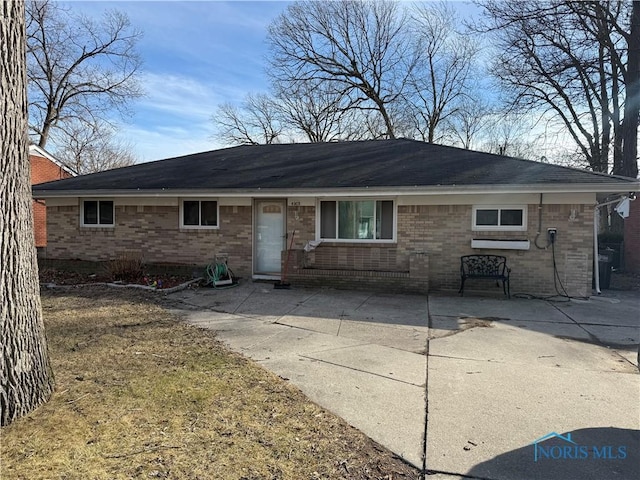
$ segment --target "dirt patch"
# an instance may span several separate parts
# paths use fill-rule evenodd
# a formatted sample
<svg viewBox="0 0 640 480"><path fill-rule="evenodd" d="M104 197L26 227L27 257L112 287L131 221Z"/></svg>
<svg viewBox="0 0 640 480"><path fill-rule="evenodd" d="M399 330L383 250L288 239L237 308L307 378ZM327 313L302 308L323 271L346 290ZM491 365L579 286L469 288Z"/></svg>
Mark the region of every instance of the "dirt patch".
<svg viewBox="0 0 640 480"><path fill-rule="evenodd" d="M500 318L494 317L483 318L471 317L461 317L459 322L461 330L466 330L471 328L484 327L491 327L492 321L496 321L505 320Z"/></svg>
<svg viewBox="0 0 640 480"><path fill-rule="evenodd" d="M180 285L193 279L193 276L183 275L148 275L142 274L126 282L123 282L109 276L103 271L98 270L97 273L90 273L66 270L61 270L53 268L44 268L39 271L40 284L70 285L82 285L86 284L116 282L122 284L131 284L148 286L158 289L167 289Z"/></svg>
<svg viewBox="0 0 640 480"><path fill-rule="evenodd" d="M164 300L146 291L88 287L81 289L43 292L43 310L57 387L52 399L38 410L2 429L3 478L28 479L62 478L71 479L167 478L178 479L418 479L419 472L332 414L306 399L299 390L247 359L226 349L216 340L214 332L183 324L158 303Z"/></svg>
<svg viewBox="0 0 640 480"><path fill-rule="evenodd" d="M490 317L491 318L463 317L440 317L440 320L436 326L430 326L429 333L429 339L432 340L452 336L473 328L483 328L492 327L492 321L497 321L502 319Z"/></svg>

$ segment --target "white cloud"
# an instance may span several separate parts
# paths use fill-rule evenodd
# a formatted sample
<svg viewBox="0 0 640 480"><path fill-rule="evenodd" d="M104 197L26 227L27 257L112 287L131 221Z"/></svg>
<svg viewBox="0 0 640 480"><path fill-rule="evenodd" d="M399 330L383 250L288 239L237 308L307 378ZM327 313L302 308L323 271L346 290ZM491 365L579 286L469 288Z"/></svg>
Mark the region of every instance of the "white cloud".
<svg viewBox="0 0 640 480"><path fill-rule="evenodd" d="M144 110L140 113L145 114L144 109L153 112L164 112L182 118L205 118L211 115L216 105L222 99L213 87L202 82L192 77L187 77L172 73L159 73L145 72L141 77L141 82L146 95L137 102L136 109Z"/></svg>
<svg viewBox="0 0 640 480"><path fill-rule="evenodd" d="M131 124L121 126L119 137L132 145L140 161L149 161L219 148L212 138L214 128L211 118L217 105L227 100L229 95L239 95L239 92L203 82L194 78L172 73L163 74L147 72L142 77L142 83L146 91L146 96L140 99L132 106L136 113Z"/></svg>
<svg viewBox="0 0 640 480"><path fill-rule="evenodd" d="M147 94L130 105L133 115L129 124L121 127L119 137L131 143L142 162L222 147L211 138L214 128L211 118L218 105L227 102L238 103L250 92L265 91L267 87L263 67L267 26L275 16L286 8L286 2L182 2L176 1L154 2L131 1L123 2L82 2L74 2L72 8L97 18L106 9L114 8L126 13L135 27L144 32L139 44L139 50L144 62L140 80Z"/></svg>
<svg viewBox="0 0 640 480"><path fill-rule="evenodd" d="M217 149L221 147L210 138L211 133L204 125L195 125L190 129L179 127L162 126L154 129L143 126L125 128L120 131L119 137L132 145L140 162L150 161L168 158Z"/></svg>

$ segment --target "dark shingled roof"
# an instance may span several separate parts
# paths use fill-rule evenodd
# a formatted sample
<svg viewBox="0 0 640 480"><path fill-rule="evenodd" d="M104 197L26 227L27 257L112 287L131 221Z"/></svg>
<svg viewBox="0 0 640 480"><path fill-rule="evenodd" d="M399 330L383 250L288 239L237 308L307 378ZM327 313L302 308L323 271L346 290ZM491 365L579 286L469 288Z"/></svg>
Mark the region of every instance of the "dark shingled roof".
<svg viewBox="0 0 640 480"><path fill-rule="evenodd" d="M240 146L151 162L34 186L34 192L121 190L199 190L314 189L394 187L473 186L511 185L619 184L621 189L633 186L634 180L548 164L404 139L329 143L310 143Z"/></svg>

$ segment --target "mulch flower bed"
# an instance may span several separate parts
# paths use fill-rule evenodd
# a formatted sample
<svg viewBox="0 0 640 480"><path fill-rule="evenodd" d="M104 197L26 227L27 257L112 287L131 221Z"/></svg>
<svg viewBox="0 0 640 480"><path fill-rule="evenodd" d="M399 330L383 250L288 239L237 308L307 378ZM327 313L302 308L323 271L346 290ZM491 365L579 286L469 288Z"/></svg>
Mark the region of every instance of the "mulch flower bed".
<svg viewBox="0 0 640 480"><path fill-rule="evenodd" d="M47 284L64 285L68 286L97 283L115 283L125 285L140 285L158 289L167 289L172 288L193 280L193 276L181 275L142 275L132 280L124 281L112 278L103 273L96 273L92 274L46 268L41 270L39 273L40 284Z"/></svg>

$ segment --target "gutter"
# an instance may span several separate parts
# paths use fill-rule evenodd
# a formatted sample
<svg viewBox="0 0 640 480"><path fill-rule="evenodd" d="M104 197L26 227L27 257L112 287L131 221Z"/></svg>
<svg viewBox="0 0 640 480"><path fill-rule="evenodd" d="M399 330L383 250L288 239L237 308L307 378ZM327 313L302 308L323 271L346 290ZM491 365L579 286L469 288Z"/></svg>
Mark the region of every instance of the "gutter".
<svg viewBox="0 0 640 480"><path fill-rule="evenodd" d="M193 197L206 195L232 197L263 197L267 198L292 196L301 197L312 197L333 195L348 196L370 196L374 194L397 195L450 195L480 193L484 194L489 191L493 193L521 194L560 193L607 193L640 191L640 183L630 181L626 184L620 182L605 184L512 185L474 185L466 186L454 185L391 187L296 188L216 189L152 189L148 190L136 189L88 189L58 190L36 189L32 190L33 196L37 198L78 197L98 197L102 196L117 197L135 197L139 196L156 197Z"/></svg>

